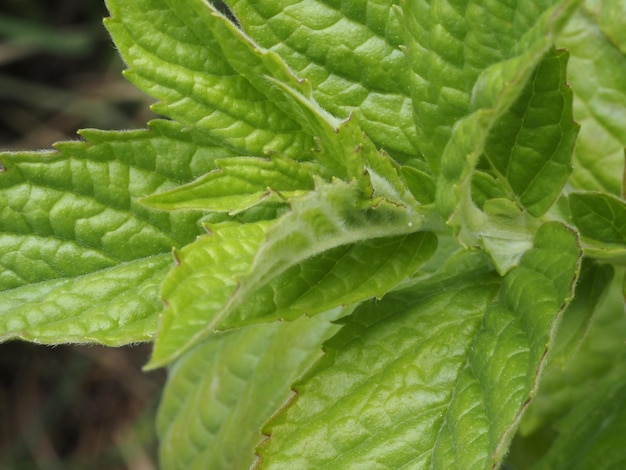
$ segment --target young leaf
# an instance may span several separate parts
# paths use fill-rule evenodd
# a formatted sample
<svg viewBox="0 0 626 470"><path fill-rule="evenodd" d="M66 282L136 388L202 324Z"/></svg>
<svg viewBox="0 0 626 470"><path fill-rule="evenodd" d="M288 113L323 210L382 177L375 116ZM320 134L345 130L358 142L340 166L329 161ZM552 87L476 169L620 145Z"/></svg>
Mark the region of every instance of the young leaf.
<svg viewBox="0 0 626 470"><path fill-rule="evenodd" d="M342 122L329 113L315 102L310 84L306 81L296 78L281 57L273 52L263 49L251 41L237 27L227 20L218 21L214 20L210 23L223 50L228 52L228 61L232 66L306 129L312 132L318 144L314 157L335 176L348 180L354 179L358 181L364 194L369 195L372 189L380 196L412 202L411 194L406 188L399 176L396 167L383 152L379 152L367 135L363 133L357 122L349 117Z"/></svg>
<svg viewBox="0 0 626 470"><path fill-rule="evenodd" d="M157 423L160 440L160 463L163 468L173 469L200 468L230 469L249 468L255 459L254 448L262 439L261 426L291 395L289 387L321 354L321 342L338 329L330 324L325 314L311 318L303 317L295 322L260 325L212 336L185 354L172 366L159 411Z"/></svg>
<svg viewBox="0 0 626 470"><path fill-rule="evenodd" d="M495 119L508 108L525 84L532 70L552 43L552 34L574 9L576 2L559 2L548 0L517 5L495 4L479 0L464 2L454 6L437 2L405 0L402 4L407 35L406 39L408 56L412 69L412 96L420 149L435 174L439 173L442 156L452 136L453 129L461 119L482 108ZM474 117L485 126L480 128L482 133L489 130L490 119Z"/></svg>
<svg viewBox="0 0 626 470"><path fill-rule="evenodd" d="M552 60L553 54L549 53L542 59L544 43L538 42L535 54L531 54L532 48L523 57L518 57L491 69L495 84L502 85L493 89L476 87L485 93L484 101L493 94L495 100L487 108L475 112L457 124L442 157L442 173L438 183L437 196L440 209L453 216L452 224L475 226L472 211L468 207L471 203L471 177L479 156L485 150L496 170L505 178L505 184L514 191L522 203L528 202L533 213L539 215L553 202L569 172L568 164L574 132L572 122L567 122L567 93L563 88L565 62ZM539 187L533 191L534 179L538 177L541 182L555 176L541 173L551 167L557 174L556 188ZM515 151L532 153L531 158L535 163L526 169L516 163ZM554 94L556 100L545 102L544 91L535 87L534 78ZM540 100L546 108L554 108L547 114L534 112L532 108L534 100ZM534 71L527 66L542 60L541 65ZM544 203L532 210L533 199ZM514 118L515 114L525 114L525 119L519 120ZM507 74L506 78L496 78L500 72ZM556 161L550 160L558 147ZM556 62L556 74L549 64ZM515 170L507 168L511 165L518 166ZM517 67L519 75L515 76L513 72ZM520 147L532 147L531 151ZM485 86L490 79L484 78ZM565 124L561 123L563 112ZM490 131L494 134L489 141ZM461 185L455 190L453 185Z"/></svg>
<svg viewBox="0 0 626 470"><path fill-rule="evenodd" d="M417 201L423 204L431 204L434 202L436 189L435 188L435 182L431 174L423 169L414 168L413 166L403 166L401 169L401 173L407 186Z"/></svg>
<svg viewBox="0 0 626 470"><path fill-rule="evenodd" d="M255 253L265 237L269 222L260 222L244 224L227 222L209 227L209 235L202 237L175 253L178 264L165 279L162 286L162 295L168 306L162 314L154 350L147 368L162 366L214 332L217 326L217 318L237 288L239 279L248 272L253 261Z"/></svg>
<svg viewBox="0 0 626 470"><path fill-rule="evenodd" d="M305 313L318 313L346 302L355 302L383 294L429 258L436 244L434 236L427 234L414 234L424 222L424 216L386 201L363 200L358 185L337 180L332 183L318 182L318 187L305 197L292 201L292 211L273 222L215 227L213 236L199 240L179 253L180 265L164 283L163 295L169 306L164 315L150 366L158 366L170 361L189 347L217 330L275 319L276 307L290 319ZM325 290L315 302L305 295L318 283ZM372 249L372 265L368 266L354 256L361 256L367 248ZM351 274L338 285L331 281L340 273ZM276 287L283 284L286 289L274 298ZM354 275L353 269L365 269L366 276Z"/></svg>
<svg viewBox="0 0 626 470"><path fill-rule="evenodd" d="M364 199L356 182L346 183L335 179L331 184L319 182L315 192L293 202L292 209L275 228L256 261L256 269L255 278L260 279L267 275L284 270L285 264L292 265L333 247L370 239L410 233L429 228L429 211L421 211L419 207L403 206L396 202L383 199ZM286 253L284 248L291 245L298 253Z"/></svg>
<svg viewBox="0 0 626 470"><path fill-rule="evenodd" d="M588 0L560 35L559 44L569 48L572 57L576 57L573 67L573 72L584 71L583 77L572 72L570 81L575 94L584 103L595 120L605 129L618 139L622 145L626 147L626 131L623 126L626 119L626 86L621 78L626 69L624 53L619 47L626 39L624 14L626 10L623 4L611 6L609 1L606 5L593 6ZM607 36L606 19L608 15L614 16L609 32L615 37Z"/></svg>
<svg viewBox="0 0 626 470"><path fill-rule="evenodd" d="M432 256L437 243L436 237L431 232L418 232L400 236L379 238L341 246L322 253L295 265L281 273L257 291L239 308L231 314L224 327L277 319L284 320L292 320L304 314L310 315L320 313L337 306L354 304L371 297L381 298L384 294L406 278L411 276L420 266Z"/></svg>
<svg viewBox="0 0 626 470"><path fill-rule="evenodd" d="M367 136L363 134L356 122L348 120L343 123L318 105L311 96L311 86L295 77L277 54L257 46L232 23L219 15L202 0L190 0L175 17L183 24L173 25L168 17L149 25L140 13L141 2L131 7L121 7L111 0L113 18L107 23L110 31L131 66L129 76L139 86L164 101L154 109L188 125L205 130L225 144L245 154L260 156L266 153L281 153L298 160L308 159L313 156L333 174L342 178L359 180L364 194L369 192L369 181L364 170L364 162L369 162L370 171L387 180L381 195L389 196L387 189L392 188L392 195L410 196L390 162L380 154ZM174 34L179 35L186 29L194 35L196 49L202 44L206 55L210 51L217 56L211 58L209 69L198 64L175 65L165 61ZM250 122L254 102L262 98L278 108L256 111L254 122ZM216 110L215 95L218 91L223 95L239 102ZM319 142L319 147L312 156L313 137ZM237 86L228 86L232 75L238 80ZM205 91L196 86L203 81L210 90ZM196 111L198 115L197 123L189 121ZM118 10L123 22L115 20ZM145 53L139 46L146 47L152 54ZM176 12L179 6L173 4L169 7ZM245 104L241 95L240 90L245 90ZM269 125L273 133L264 132ZM152 43L158 37L158 46ZM141 34L140 39L131 37ZM147 27L151 35L146 36Z"/></svg>
<svg viewBox="0 0 626 470"><path fill-rule="evenodd" d="M625 158L624 146L592 117L584 102L575 97L573 109L575 119L580 125L580 130L572 158L573 170L569 183L577 190L600 191L622 197L622 176ZM573 56L570 60L568 69L571 70L577 65Z"/></svg>
<svg viewBox="0 0 626 470"><path fill-rule="evenodd" d="M245 210L274 196L286 200L307 190L313 189L313 176L324 172L319 166L308 162L298 162L275 155L270 159L264 159L253 157L237 157L216 161L217 169L193 182L170 191L153 195L143 199L143 203L156 208L168 210L181 210L190 209L216 211L224 211L235 213Z"/></svg>
<svg viewBox="0 0 626 470"><path fill-rule="evenodd" d="M228 51L227 57L230 65L303 127L311 132L318 144L315 157L323 165L335 176L347 179L363 177L363 159L359 152L354 151L357 145L353 135L356 134L358 139L368 141L358 128L348 122L343 123L322 108L312 99L310 85L305 81L298 79L289 69L280 56L255 44L227 19L211 16L206 19L223 51ZM340 127L348 127L347 131L339 132ZM198 11L206 13L206 7Z"/></svg>
<svg viewBox="0 0 626 470"><path fill-rule="evenodd" d="M575 235L559 224L549 223L541 227L536 236L534 246L502 281L487 273L466 271L467 277L451 278L440 290L408 290L390 294L380 302L371 302L354 312L338 336L327 345L327 354L297 387L298 398L266 427L271 437L259 448L261 468L321 467L332 464L333 468L353 468L359 464L419 468L482 468L499 465L528 400L536 391L538 376L559 315L570 300L578 269L580 251Z"/></svg>
<svg viewBox="0 0 626 470"><path fill-rule="evenodd" d="M81 131L87 142L57 144L57 152L1 154L0 201L2 224L0 232L0 336L4 339L17 337L44 343L77 342L92 341L115 345L150 339L156 328L156 314L162 309L158 294L158 285L172 262L170 252L173 246L181 246L192 241L199 231L197 224L199 214L189 213L167 214L148 209L138 203L138 199L157 190L167 189L193 178L211 168L216 157L229 156L227 152L213 146L196 133L183 131L178 124L156 120L149 131L119 132Z"/></svg>

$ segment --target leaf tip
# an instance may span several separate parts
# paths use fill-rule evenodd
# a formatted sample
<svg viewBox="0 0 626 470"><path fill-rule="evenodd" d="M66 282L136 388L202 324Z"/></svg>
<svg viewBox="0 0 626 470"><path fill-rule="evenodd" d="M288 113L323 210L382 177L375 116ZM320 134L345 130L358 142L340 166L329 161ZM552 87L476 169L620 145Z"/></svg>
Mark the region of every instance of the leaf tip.
<svg viewBox="0 0 626 470"><path fill-rule="evenodd" d="M144 372L148 372L153 371L162 367L165 366L165 362L164 364L163 361L156 360L156 361L152 358L140 369Z"/></svg>

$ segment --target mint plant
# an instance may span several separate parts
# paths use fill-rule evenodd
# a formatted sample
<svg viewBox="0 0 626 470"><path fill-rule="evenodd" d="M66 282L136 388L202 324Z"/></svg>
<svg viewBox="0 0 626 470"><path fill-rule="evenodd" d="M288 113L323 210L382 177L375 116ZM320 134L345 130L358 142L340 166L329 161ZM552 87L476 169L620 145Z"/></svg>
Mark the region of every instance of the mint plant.
<svg viewBox="0 0 626 470"><path fill-rule="evenodd" d="M161 468L456 468L615 469L625 462L626 366L623 265L626 258L626 205L622 197L626 127L626 8L623 2L538 0L532 2L436 1L231 0L216 6L201 0L106 0L112 16L104 21L127 67L126 78L157 100L152 109L164 117L137 131L80 130L81 141L58 143L54 151L0 154L0 338L21 339L41 344L96 343L114 346L149 341L155 345L147 369L167 366L169 374L157 421Z"/></svg>

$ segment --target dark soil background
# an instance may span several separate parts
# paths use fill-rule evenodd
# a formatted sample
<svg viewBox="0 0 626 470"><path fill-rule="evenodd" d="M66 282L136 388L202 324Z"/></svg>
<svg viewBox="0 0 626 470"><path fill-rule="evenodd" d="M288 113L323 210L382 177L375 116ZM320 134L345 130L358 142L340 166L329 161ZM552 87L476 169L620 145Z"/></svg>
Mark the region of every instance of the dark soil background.
<svg viewBox="0 0 626 470"><path fill-rule="evenodd" d="M147 374L140 371L150 355L149 345L120 348L109 348L94 346L67 346L47 347L18 342L0 343L0 470L63 469L121 469L144 470L155 468L157 443L154 427L154 415L165 375L163 371ZM148 99L120 76L123 66L102 23L102 18L108 15L103 0L0 0L0 150L23 150L49 148L57 141L78 139L76 129L92 127L106 129L142 128L151 117Z"/></svg>

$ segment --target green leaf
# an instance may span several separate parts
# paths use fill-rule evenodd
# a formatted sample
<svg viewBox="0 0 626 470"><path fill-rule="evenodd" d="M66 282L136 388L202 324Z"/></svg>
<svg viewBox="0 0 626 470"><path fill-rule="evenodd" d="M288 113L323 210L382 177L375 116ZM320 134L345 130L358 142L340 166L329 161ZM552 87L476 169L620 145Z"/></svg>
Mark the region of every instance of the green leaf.
<svg viewBox="0 0 626 470"><path fill-rule="evenodd" d="M322 172L316 165L306 162L298 162L275 155L268 159L252 157L237 157L216 161L217 169L193 182L170 191L153 195L143 199L143 203L156 208L170 210L182 210L189 209L219 211L234 213L245 210L272 197L288 199L313 188L313 176Z"/></svg>
<svg viewBox="0 0 626 470"><path fill-rule="evenodd" d="M615 262L623 262L626 255L626 205L623 200L605 193L585 192L587 193L571 193L568 198L572 221L576 226L587 243L584 251L590 256Z"/></svg>
<svg viewBox="0 0 626 470"><path fill-rule="evenodd" d="M188 125L205 130L221 142L240 152L258 156L269 153L280 153L299 160L314 157L336 176L360 181L363 192L369 192L369 181L364 170L365 161L374 178L385 178L386 184L378 190L393 189L392 195L410 196L392 165L361 130L356 122L348 119L343 123L318 105L312 96L310 84L294 76L280 56L255 44L231 22L217 13L202 0L190 0L186 6L170 5L180 25L173 25L169 15L149 24L140 13L142 2L122 7L111 1L113 18L106 24L131 67L128 75L137 85L163 101L155 109ZM185 28L194 37L196 54L200 45L216 54L206 68L206 57L202 64L173 64L184 52L171 53L172 34L180 35ZM255 103L263 99L278 109L263 109ZM313 137L320 144L313 154ZM219 92L222 96L218 104L214 95ZM228 83L234 77L238 80L237 85ZM208 89L197 87L203 81ZM194 114L199 115L195 121L190 120ZM142 45L153 54L141 50ZM122 23L115 19L118 12ZM269 125L273 134L266 132Z"/></svg>
<svg viewBox="0 0 626 470"><path fill-rule="evenodd" d="M57 152L0 154L3 170L0 175L0 337L7 339L15 337L46 343L95 341L114 345L151 339L156 327L156 315L162 307L158 297L158 286L171 262L171 246L181 246L193 240L199 231L197 224L199 214L189 213L167 214L145 208L137 200L157 190L167 189L193 178L212 167L212 160L229 153L212 146L195 133L182 130L178 124L156 120L149 131L117 132L81 131L87 142L57 144Z"/></svg>
<svg viewBox="0 0 626 470"><path fill-rule="evenodd" d="M597 13L598 22L603 33L614 47L617 47L624 54L626 54L626 36L624 28L626 25L626 5L618 2L609 2L603 3L595 2L589 2L589 6L594 8Z"/></svg>
<svg viewBox="0 0 626 470"><path fill-rule="evenodd" d="M383 294L406 276L410 275L433 253L436 243L433 235L416 233L426 218L412 210L383 200L373 201L363 200L357 182L349 184L337 180L330 184L319 182L318 187L305 197L292 200L292 211L272 222L212 227L213 236L200 239L179 252L178 257L181 264L164 283L163 296L170 306L164 314L150 367L155 367L167 363L186 349L218 329L237 327L243 324L274 320L275 316L295 317L305 313L318 313L346 302L355 302ZM370 249L373 263L369 266L359 258ZM341 273L349 277L340 283L332 282ZM318 282L323 291L311 291ZM355 269L364 270L365 276L353 273ZM280 285L281 293L273 297ZM384 255L391 257L388 263Z"/></svg>
<svg viewBox="0 0 626 470"><path fill-rule="evenodd" d="M212 25L223 50L227 50L229 63L260 90L269 97L305 128L312 132L318 144L314 157L334 175L349 180L354 178L359 181L362 191L369 196L371 190L370 183L380 196L412 202L411 194L406 188L398 174L397 169L384 152L380 152L354 119L348 118L342 122L330 114L315 102L310 84L306 81L296 78L280 56L253 43L231 22L225 19Z"/></svg>
<svg viewBox="0 0 626 470"><path fill-rule="evenodd" d="M280 55L298 76L310 82L315 100L331 113L342 118L353 115L360 126L377 146L385 148L394 158L403 161L416 154L417 149L415 132L411 109L409 75L401 48L403 42L402 25L394 13L393 5L398 2L391 0L376 1L366 0L339 3L326 0L254 0L228 0L228 4L236 16L243 30L262 46Z"/></svg>
<svg viewBox="0 0 626 470"><path fill-rule="evenodd" d="M392 294L379 303L368 303L347 320L340 334L325 346L326 355L297 388L298 397L286 410L275 417L264 431L271 435L259 449L259 468L322 468L327 465L337 469L364 466L384 468L427 468L434 439L441 424L442 413L450 399L461 361L465 358L467 344L478 329L481 317L497 288L497 279L487 276L472 283L451 283L448 292L439 290L423 296Z"/></svg>
<svg viewBox="0 0 626 470"><path fill-rule="evenodd" d="M590 114L584 102L579 99L574 100L574 115L576 122L580 123L580 131L572 159L573 171L569 183L578 190L601 191L618 196L622 195L622 185L624 162L624 146L595 120ZM570 61L569 69L576 65L573 57Z"/></svg>
<svg viewBox="0 0 626 470"><path fill-rule="evenodd" d="M467 359L455 385L453 398L447 409L443 427L438 435L433 458L434 465L443 468L458 466L467 468L497 466L504 456L528 401L536 392L539 375L545 361L545 356L562 312L572 298L579 267L581 252L574 234L560 224L548 223L541 226L535 238L533 248L524 254L518 267L504 277L497 301L491 304L483 319L481 331L475 337L468 351Z"/></svg>
<svg viewBox="0 0 626 470"><path fill-rule="evenodd" d="M575 7L577 2L558 2L549 0L511 5L476 0L445 5L435 1L422 2L405 0L402 4L407 35L405 39L412 70L412 97L420 149L436 175L440 171L442 155L453 134L453 130L463 118L484 108L483 117L476 115L472 118L481 132L475 137L477 156L483 151L477 148L494 121L509 107L526 83L532 71L552 42L552 35Z"/></svg>
<svg viewBox="0 0 626 470"><path fill-rule="evenodd" d="M538 217L544 214L552 205L558 197L570 174L571 169L570 160L577 134L577 129L572 118L572 94L565 82L565 72L568 55L564 52L549 52L538 66L530 80L514 104L494 124L485 143L485 155L505 185L510 188L519 204L532 215Z"/></svg>
<svg viewBox="0 0 626 470"><path fill-rule="evenodd" d="M541 213L559 193L542 182L556 174L562 186L567 175L567 149L574 135L567 119L565 90L561 82L563 74L544 64L537 68L542 60L550 60L555 35L579 5L577 0L558 3L546 1L510 8L480 1L469 2L458 9L437 7L428 3L407 1L403 5L405 21L410 34L407 38L408 55L413 69L413 102L422 152L438 178L436 201L438 208L457 233L460 241L465 247L483 246L491 254L498 269L503 274L515 266L523 252L530 246L536 224L526 214L497 202L494 210L483 212L472 201L472 177L487 145L490 131L495 130L493 146L499 134L509 141L505 146L513 159L514 141L520 132L531 135L532 131L519 127L519 122L509 130L514 119L506 124L507 113L512 106L537 118L533 103L541 100L541 87L531 87L533 76L544 73L552 80L546 90L559 90L551 93L562 97L545 104L556 108L551 114L552 126L556 125L553 137L532 143L546 145L547 149L535 149L531 152L536 163L527 175L510 174L515 181L506 183L533 207L533 213ZM540 177L542 184L535 187L527 194L525 189L535 176L543 173L544 167L551 169ZM510 247L502 245L513 230L516 234ZM561 112L565 112L564 129L561 131ZM550 162L555 146L559 149L554 161ZM534 125L548 125L538 120ZM565 65L557 60L560 68Z"/></svg>
<svg viewBox="0 0 626 470"><path fill-rule="evenodd" d="M319 106L312 97L309 83L297 78L279 56L271 51L261 48L244 35L238 27L225 18L214 17L210 25L222 49L228 52L228 61L230 65L302 126L313 134L318 145L314 157L335 175L342 178L363 178L363 159L361 152L355 151L359 141L370 141L362 133L358 127L348 121L343 123Z"/></svg>
<svg viewBox="0 0 626 470"><path fill-rule="evenodd" d="M601 470L610 470L623 467L626 462L626 451L623 444L626 433L626 380L623 374L623 368L626 364L622 358L620 373L612 377L600 386L590 391L585 400L568 416L558 425L561 435L555 442L550 451L541 461L532 466L532 470L549 470L557 468L565 468L575 470L582 470L590 468Z"/></svg>
<svg viewBox="0 0 626 470"><path fill-rule="evenodd" d="M624 35L626 28L624 5L619 2L589 2L572 19L557 40L559 46L567 48L571 56L568 67L568 79L575 96L574 117L581 125L581 132L576 146L574 171L571 184L580 189L605 191L621 196L624 161L624 148L626 144L626 85L623 79L626 69L623 46L626 42Z"/></svg>
<svg viewBox="0 0 626 470"><path fill-rule="evenodd" d="M430 204L434 202L436 189L433 177L428 172L409 166L403 166L401 169L401 173L408 187L416 200L423 204Z"/></svg>
<svg viewBox="0 0 626 470"><path fill-rule="evenodd" d="M159 294L160 284L172 265L172 255L166 254L131 261L109 268L99 269L85 275L28 284L18 288L0 292L0 342L17 338L41 344L77 343L91 342L115 346L153 339L157 326L157 316L163 307ZM46 260L38 260L43 264Z"/></svg>
<svg viewBox="0 0 626 470"><path fill-rule="evenodd" d="M142 0L129 3L117 0L106 0L111 16L105 23L129 69L125 74L135 85L161 101L153 107L155 111L174 119L188 127L201 130L217 142L241 155L263 156L269 152L277 152L298 160L310 158L314 145L313 136L244 77L234 70L214 33L215 25L221 23L207 3L201 0L174 2L163 0Z"/></svg>
<svg viewBox="0 0 626 470"><path fill-rule="evenodd" d="M567 120L567 94L562 83L565 61L556 59L551 51L542 56L548 43L537 42L534 55L530 52L492 67L489 73L484 73L484 87L476 87L486 95L481 99L488 102L493 94L493 102L460 121L456 126L442 158L442 170L437 189L438 204L443 213L452 215L452 224L462 226L469 223L469 231L475 222L471 217L477 217L475 209L470 209L471 199L471 178L480 155L485 151L507 186L515 193L522 203L529 202L533 214L541 214L556 198L569 172L567 168L574 132L572 123ZM556 176L556 189L534 186L535 178L545 186L545 182ZM546 94L555 96L555 100L546 102L542 90L535 85L535 80L547 88ZM532 110L536 99L549 110L549 114ZM525 158L533 163L526 168L520 163ZM541 60L540 65L534 70L528 66ZM486 87L490 80L494 80L494 88ZM526 115L526 119L519 120L519 114ZM540 204L532 210L532 204ZM456 209L460 202L462 210ZM565 123L561 123L563 113ZM507 169L512 164L515 168ZM517 151L523 155L516 156Z"/></svg>
<svg viewBox="0 0 626 470"><path fill-rule="evenodd" d="M484 212L479 220L481 224L476 224L476 220L472 220L476 234L480 236L479 241L492 258L495 266L500 273L504 274L517 265L526 250L531 247L534 235L541 222L531 217L527 212L523 211L509 199L498 198L486 201L483 207Z"/></svg>
<svg viewBox="0 0 626 470"><path fill-rule="evenodd" d="M350 244L364 244L354 248L358 254L368 247L374 250L371 254L378 256L385 252L393 258L407 250L423 248L425 253L415 253L409 256L401 255L399 259L393 259L388 267L382 258L366 269L376 278L361 287L367 287L364 293L358 286L364 279L352 271L355 283L346 288L331 287L332 282L327 285L331 290L326 301L341 302L352 288L356 289L351 298L352 302L385 293L381 286L391 287L405 276L412 274L416 268L431 256L435 245L435 239L429 235L405 236L424 228L428 218L410 207L403 207L385 200L363 200L356 183L347 184L338 180L329 184L320 184L316 191L299 200L293 202L293 209L269 230L266 242L260 248L251 271L244 279L231 305L245 315L248 298L274 280L278 285L302 268L310 259L314 260L309 268L314 272L330 260L323 258L327 252L334 260L328 265L334 269L341 267L341 258L346 257L347 267L339 268L353 270L357 266L362 266L362 262L355 260ZM225 324L239 325L244 318L238 319L236 313ZM262 296L264 301L276 287L269 285ZM323 273L318 273L311 280L311 285L315 284L314 278L323 279ZM287 308L288 304L281 300L281 309ZM388 274L393 280L383 280ZM349 279L343 283L352 284ZM370 242L382 238L387 239Z"/></svg>
<svg viewBox="0 0 626 470"><path fill-rule="evenodd" d="M296 388L299 397L271 421L266 430L271 436L260 448L259 468L353 468L360 465L384 468L485 468L499 465L528 400L535 393L539 373L558 318L571 297L578 269L580 251L574 234L560 224L547 223L538 230L533 248L524 254L520 264L502 279L480 270L446 268L447 272L464 271L465 276L449 278L439 289L415 287L389 294L382 301L367 303L346 319L344 328L326 347L326 355Z"/></svg>
<svg viewBox="0 0 626 470"><path fill-rule="evenodd" d="M311 315L320 313L337 306L355 304L365 299L373 297L381 298L386 292L411 275L427 260L431 257L436 247L437 239L431 232L418 232L400 236L380 238L339 246L296 264L278 275L253 294L240 308L233 312L224 326L245 324L276 319L291 320L304 314Z"/></svg>
<svg viewBox="0 0 626 470"><path fill-rule="evenodd" d="M511 193L489 172L480 170L476 170L472 177L471 195L473 201L481 210L485 210L485 206L491 200L507 199Z"/></svg>
<svg viewBox="0 0 626 470"><path fill-rule="evenodd" d="M213 336L186 353L170 368L168 380L160 407L157 423L160 440L160 464L164 469L201 468L230 469L247 468L255 461L254 448L262 439L261 426L292 394L289 387L321 354L321 342L338 328L329 324L327 316L304 317L294 322L254 326Z"/></svg>
<svg viewBox="0 0 626 470"><path fill-rule="evenodd" d="M564 315L548 360L550 366L563 368L581 348L589 335L593 324L596 320L597 312L606 309L609 304L609 310L615 314L618 310L619 296L615 294L614 269L611 265L597 263L585 258L582 266L581 273L577 284L576 295ZM617 335L612 335L614 346L617 345ZM608 295L610 302L606 304ZM607 346L609 341L607 336Z"/></svg>
<svg viewBox="0 0 626 470"><path fill-rule="evenodd" d="M530 405L521 424L520 431L522 438L527 439L543 427L551 428L555 422L563 417L577 404L585 402L606 376L623 369L624 343L626 336L626 318L623 312L623 300L621 294L621 276L616 276L611 283L613 267L589 262L584 264L574 300L564 314L555 339L555 344L548 356L548 362L537 395ZM544 438L545 443L549 444L548 440Z"/></svg>
<svg viewBox="0 0 626 470"><path fill-rule="evenodd" d="M623 200L610 195L599 193L571 193L569 197L570 208L573 221L580 231L582 236L592 239L607 243L626 244L626 205Z"/></svg>
<svg viewBox="0 0 626 470"><path fill-rule="evenodd" d="M152 108L172 120L153 121L149 130L126 132L81 131L86 141L58 144L57 152L0 154L0 341L18 338L41 343L94 342L115 345L154 339L155 349L148 368L172 363L158 422L162 464L165 468L431 468L471 470L513 465L517 468L619 468L624 467L626 331L625 315L626 211L623 195L626 136L626 3L595 0L540 0L525 2L478 0L106 0L112 16L106 23L128 68L127 77L158 101Z"/></svg>
<svg viewBox="0 0 626 470"><path fill-rule="evenodd" d="M602 127L619 140L622 146L626 146L626 130L623 125L626 120L626 86L621 78L626 71L626 63L623 52L618 45L626 39L623 27L626 23L623 16L617 10L623 14L625 10L623 5L611 6L609 1L606 5L597 6L588 2L574 17L559 37L559 45L569 48L573 61L570 82L576 96L585 104L591 115ZM598 10L603 20L614 15L611 31L616 37L607 37L603 27L607 23L597 21ZM619 34L615 28L622 28Z"/></svg>
<svg viewBox="0 0 626 470"><path fill-rule="evenodd" d="M238 287L239 278L249 271L256 251L264 239L269 222L260 222L244 224L227 222L207 227L210 235L201 237L196 241L175 252L177 265L166 278L162 285L162 295L168 305L161 318L152 357L146 368L152 368L164 365L210 335L217 326L216 319Z"/></svg>

